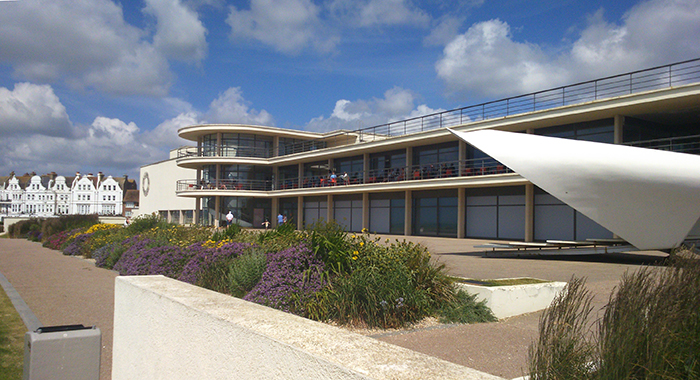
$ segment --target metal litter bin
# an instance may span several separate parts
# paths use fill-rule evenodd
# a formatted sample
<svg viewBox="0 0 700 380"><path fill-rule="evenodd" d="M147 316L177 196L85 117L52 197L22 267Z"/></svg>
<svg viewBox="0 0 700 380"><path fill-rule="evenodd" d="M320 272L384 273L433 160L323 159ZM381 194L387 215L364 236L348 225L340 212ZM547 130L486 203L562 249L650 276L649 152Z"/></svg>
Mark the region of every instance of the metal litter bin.
<svg viewBox="0 0 700 380"><path fill-rule="evenodd" d="M61 379L88 380L99 380L100 372L101 340L101 332L99 328L80 325L66 325L60 326L41 327L35 331L25 333L23 380Z"/></svg>

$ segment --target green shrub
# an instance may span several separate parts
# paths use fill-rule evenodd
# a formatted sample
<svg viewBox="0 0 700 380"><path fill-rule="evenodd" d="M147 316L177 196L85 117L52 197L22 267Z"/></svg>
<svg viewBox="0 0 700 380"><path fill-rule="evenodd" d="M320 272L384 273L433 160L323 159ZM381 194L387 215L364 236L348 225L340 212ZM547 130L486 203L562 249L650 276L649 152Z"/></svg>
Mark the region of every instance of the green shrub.
<svg viewBox="0 0 700 380"><path fill-rule="evenodd" d="M43 240L46 241L50 236L63 231L68 231L80 228L88 228L95 224L99 223L98 215L94 214L89 215L63 215L56 218L49 218L42 223L42 230Z"/></svg>
<svg viewBox="0 0 700 380"><path fill-rule="evenodd" d="M41 227L42 219L36 218L31 218L29 219L20 221L8 227L8 235L12 238L24 238L28 237L29 233L33 231L39 231Z"/></svg>
<svg viewBox="0 0 700 380"><path fill-rule="evenodd" d="M346 272L350 269L351 261L351 245L348 239L348 235L345 231L343 227L333 220L328 222L320 221L310 226L309 232L313 253L321 260L325 263L327 269L340 273Z"/></svg>
<svg viewBox="0 0 700 380"><path fill-rule="evenodd" d="M230 286L230 293L237 297L242 297L254 287L260 280L267 264L266 254L257 250L254 250L234 259L230 264L228 270L228 278Z"/></svg>
<svg viewBox="0 0 700 380"><path fill-rule="evenodd" d="M544 313L540 322L540 338L530 349L530 377L536 379L700 379L700 282L700 258L682 258L692 254L687 250L668 267L656 268L646 267L634 273L624 275L617 290L611 295L602 319L595 325L595 330L587 328L591 311L589 294L583 287L584 280L573 279L567 287L567 291Z"/></svg>
<svg viewBox="0 0 700 380"><path fill-rule="evenodd" d="M498 321L486 304L484 300L477 302L476 300L477 296L468 293L462 290L455 291L453 299L442 303L437 310L437 314L441 323L472 323L491 322Z"/></svg>
<svg viewBox="0 0 700 380"><path fill-rule="evenodd" d="M215 232L212 236L211 240L216 241L220 241L228 239L232 241L236 241L236 236L242 232L242 227L238 224L235 223Z"/></svg>
<svg viewBox="0 0 700 380"><path fill-rule="evenodd" d="M145 232L158 227L163 228L167 228L170 224L162 218L156 213L153 213L149 215L140 215L137 217L132 219L127 228L130 235L134 236Z"/></svg>

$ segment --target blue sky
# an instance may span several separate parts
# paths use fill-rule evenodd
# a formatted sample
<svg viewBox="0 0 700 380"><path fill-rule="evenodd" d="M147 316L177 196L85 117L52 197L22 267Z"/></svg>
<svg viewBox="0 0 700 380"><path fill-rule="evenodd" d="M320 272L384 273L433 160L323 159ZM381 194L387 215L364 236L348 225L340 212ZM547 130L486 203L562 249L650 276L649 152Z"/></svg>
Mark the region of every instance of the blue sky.
<svg viewBox="0 0 700 380"><path fill-rule="evenodd" d="M177 138L177 128L197 123L244 123L317 131L366 127L390 121L516 95L613 74L700 57L700 0L597 1L453 0L262 0L240 1L208 0L151 0L114 2L110 0L0 0L0 130L3 146L0 156L0 175L30 172L70 175L76 171L136 176L139 166L168 158L168 151L187 143Z"/></svg>

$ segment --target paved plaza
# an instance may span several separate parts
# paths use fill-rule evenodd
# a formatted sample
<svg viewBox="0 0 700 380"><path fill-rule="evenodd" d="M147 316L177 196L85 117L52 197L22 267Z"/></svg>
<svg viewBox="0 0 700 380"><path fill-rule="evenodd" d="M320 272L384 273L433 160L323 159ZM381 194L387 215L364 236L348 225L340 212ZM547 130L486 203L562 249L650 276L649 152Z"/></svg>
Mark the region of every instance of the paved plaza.
<svg viewBox="0 0 700 380"><path fill-rule="evenodd" d="M0 271L10 282L44 326L71 324L95 325L101 329L103 341L101 379L110 379L111 367L114 296L114 279L119 273L95 267L91 261L62 255L60 252L44 248L38 243L14 239L0 239ZM625 271L638 269L643 265L652 264L666 255L655 252L579 257L507 258L485 257L474 246L485 242L479 240L392 236L381 236L419 242L427 246L436 259L447 265L451 274L464 277L479 278L533 277L566 282L574 275L587 278L588 289L597 296L594 303L597 311L601 308ZM371 335L378 339L509 379L525 375L528 345L536 338L540 312L510 318L494 323L467 325L441 325L411 330L382 332Z"/></svg>

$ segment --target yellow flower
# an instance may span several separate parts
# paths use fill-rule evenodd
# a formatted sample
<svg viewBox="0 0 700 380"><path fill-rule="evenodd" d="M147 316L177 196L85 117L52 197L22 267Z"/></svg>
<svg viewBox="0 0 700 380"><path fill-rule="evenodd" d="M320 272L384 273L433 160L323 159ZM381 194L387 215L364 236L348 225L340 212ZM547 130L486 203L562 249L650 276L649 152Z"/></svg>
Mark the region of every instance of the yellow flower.
<svg viewBox="0 0 700 380"><path fill-rule="evenodd" d="M358 251L354 251L353 254L355 256L356 256L360 253Z"/></svg>
<svg viewBox="0 0 700 380"><path fill-rule="evenodd" d="M361 242L359 243L361 247L364 246L364 242Z"/></svg>

